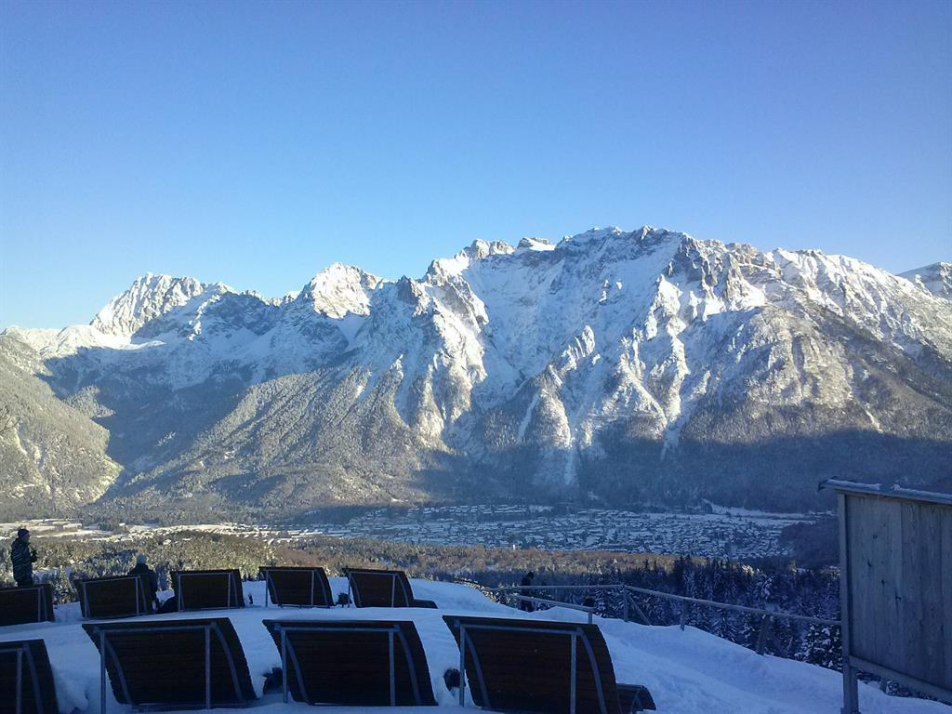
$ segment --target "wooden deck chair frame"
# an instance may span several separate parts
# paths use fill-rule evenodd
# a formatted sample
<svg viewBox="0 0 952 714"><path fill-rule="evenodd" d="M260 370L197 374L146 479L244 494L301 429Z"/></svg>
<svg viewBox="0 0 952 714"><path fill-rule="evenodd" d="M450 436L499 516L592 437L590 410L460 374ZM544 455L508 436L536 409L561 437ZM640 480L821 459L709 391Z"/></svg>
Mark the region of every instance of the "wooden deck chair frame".
<svg viewBox="0 0 952 714"><path fill-rule="evenodd" d="M107 671L113 686L113 691L120 703L132 705L134 709L142 709L143 705L152 710L195 708L211 709L215 705L212 693L212 647L213 637L217 640L225 657L235 699L227 702L222 706L240 707L256 699L246 661L233 627L227 618L215 618L206 620L188 620L160 621L139 624L135 623L92 623L83 625L84 630L97 646L100 654L100 680L101 714L106 714L107 702ZM200 700L186 703L170 702L168 707L164 707L162 702L136 702L123 665L109 637L157 635L200 631L204 636L204 697ZM232 646L236 647L241 656L240 670Z"/></svg>
<svg viewBox="0 0 952 714"><path fill-rule="evenodd" d="M326 573L322 567L261 567L260 572L266 581L265 598L265 607L269 606L269 602L281 607L291 606L302 607L332 607L334 603L332 591ZM292 594L286 589L282 592L281 581L283 577L299 578L307 583L301 590L310 594L306 600L295 601Z"/></svg>
<svg viewBox="0 0 952 714"><path fill-rule="evenodd" d="M49 583L42 583L37 585L24 587L4 588L0 589L0 626L55 621L55 614L53 609L52 588Z"/></svg>
<svg viewBox="0 0 952 714"><path fill-rule="evenodd" d="M177 607L179 611L240 608L245 606L240 574L237 569L224 569L222 570L204 570L172 571L170 575L177 600ZM213 579L217 577L221 579L225 592L225 605L194 605L199 599L194 593L191 602L187 595L190 587L195 587L195 581Z"/></svg>
<svg viewBox="0 0 952 714"><path fill-rule="evenodd" d="M607 647L597 625L514 619L453 616L444 616L444 620L456 639L460 651L459 669L460 673L459 706L465 706L465 692L471 672L476 678L473 700L480 707L497 710L498 704L491 699L479 654L471 636L476 631L519 633L549 637L560 636L567 638L570 651L570 663L568 704L570 714L576 714L578 710L578 693L579 664L587 664L595 687L598 714L618 714L623 711L620 694L624 690L629 711L634 701L639 702L639 708L654 709L654 704L647 689L643 687L617 684ZM586 661L579 663L579 644ZM500 707L499 711L517 711Z"/></svg>
<svg viewBox="0 0 952 714"><path fill-rule="evenodd" d="M389 705L393 707L399 706L398 701L396 663L398 645L405 660L413 701L404 705L421 706L436 705L432 690L426 657L413 621L380 621L366 620L342 621L264 620L263 624L269 631L281 655L283 676L283 702L288 703L293 685L301 696L294 699L312 704L333 704L337 702L318 702L304 681L300 659L293 641L296 634L343 633L347 634L368 633L387 635L388 641L389 685ZM371 702L354 705L359 706L371 706ZM295 684L289 683L293 675ZM333 657L335 653L329 652L329 656Z"/></svg>
<svg viewBox="0 0 952 714"><path fill-rule="evenodd" d="M152 614L153 610L147 596L145 587L141 577L137 575L98 578L85 580L74 580L73 584L77 592L82 614L85 620L95 618L99 619L137 616L147 614ZM126 605L132 605L123 610L96 611L97 589L105 591L123 589L131 591L124 594Z"/></svg>
<svg viewBox="0 0 952 714"><path fill-rule="evenodd" d="M40 639L0 642L0 657L10 655L16 657L16 670L14 676L14 696L12 702L3 702L3 710L15 714L58 714L58 706L50 663L44 641ZM12 703L13 709L7 708Z"/></svg>
<svg viewBox="0 0 952 714"><path fill-rule="evenodd" d="M405 573L397 570L345 568L344 572L348 579L348 597L355 607L419 607L436 608L436 604L431 601L415 599L409 580ZM361 581L365 582L369 579L390 580L390 591L389 602L369 602L365 594L361 593Z"/></svg>

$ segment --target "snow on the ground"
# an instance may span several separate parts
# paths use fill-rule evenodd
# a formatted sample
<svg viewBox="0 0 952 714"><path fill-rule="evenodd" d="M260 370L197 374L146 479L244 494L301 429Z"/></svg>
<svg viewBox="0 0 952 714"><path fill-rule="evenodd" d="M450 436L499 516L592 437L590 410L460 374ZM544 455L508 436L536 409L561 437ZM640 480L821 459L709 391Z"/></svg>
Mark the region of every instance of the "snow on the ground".
<svg viewBox="0 0 952 714"><path fill-rule="evenodd" d="M694 628L652 627L596 617L612 656L617 681L647 685L661 714L838 714L842 703L842 677L836 672L794 661L759 654ZM528 614L491 602L480 591L463 585L412 580L415 596L436 601L440 609L333 608L329 609L265 608L264 582L244 582L245 597L252 596L255 605L243 609L181 613L174 617L191 619L224 616L232 621L243 647L256 692L261 696L265 674L280 664L280 656L261 620L266 619L324 619L328 620L413 619L423 643L438 707L401 707L406 714L459 711L455 696L447 690L442 679L445 669L458 666L458 652L453 637L441 618L448 613L585 622L585 613L563 608ZM82 628L76 603L56 608L57 622L0 628L0 641L36 638L44 638L50 655L61 713L100 711L99 653ZM952 707L930 701L889 697L872 686L860 684L860 701L862 714L950 714ZM215 710L222 712L314 711L305 704L282 704L279 694L268 694L248 708ZM324 714L350 714L387 708L320 707ZM126 712L131 709L116 702L109 687L107 712ZM345 578L330 578L335 594L348 591ZM140 619L168 619L171 615Z"/></svg>

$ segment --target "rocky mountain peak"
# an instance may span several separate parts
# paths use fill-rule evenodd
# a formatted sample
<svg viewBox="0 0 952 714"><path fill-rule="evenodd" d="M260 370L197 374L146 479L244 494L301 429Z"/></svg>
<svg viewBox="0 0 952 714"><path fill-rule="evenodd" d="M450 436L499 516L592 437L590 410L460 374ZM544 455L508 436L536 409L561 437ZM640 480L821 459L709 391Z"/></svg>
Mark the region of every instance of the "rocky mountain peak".
<svg viewBox="0 0 952 714"><path fill-rule="evenodd" d="M581 243L591 241L600 241L609 238L617 237L627 234L623 230L617 227L611 227L603 228L593 227L587 231L563 238L563 242L568 242Z"/></svg>
<svg viewBox="0 0 952 714"><path fill-rule="evenodd" d="M516 250L509 244L503 241L490 241L476 240L470 247L466 249L471 256L477 259L486 259L484 258L500 255L512 255Z"/></svg>
<svg viewBox="0 0 952 714"><path fill-rule="evenodd" d="M306 304L318 313L334 319L339 319L349 314L366 315L370 312L371 295L385 280L355 267L339 263L335 263L319 273L306 285L295 299Z"/></svg>
<svg viewBox="0 0 952 714"><path fill-rule="evenodd" d="M223 284L204 284L191 277L175 277L162 274L156 275L149 273L137 279L126 291L112 299L95 317L90 324L94 328L103 333L119 336L131 336L149 322L187 304L192 300L210 291L219 294L235 292Z"/></svg>
<svg viewBox="0 0 952 714"><path fill-rule="evenodd" d="M496 256L507 256L515 253L516 249L508 243L501 241L487 241L478 239L458 253L452 258L435 260L430 266L425 277L439 281L462 273L473 265L488 258Z"/></svg>
<svg viewBox="0 0 952 714"><path fill-rule="evenodd" d="M516 250L545 251L550 251L555 249L555 245L547 239L542 238L524 237L519 243Z"/></svg>
<svg viewBox="0 0 952 714"><path fill-rule="evenodd" d="M918 287L946 300L952 300L952 262L938 262L900 274L900 276L914 283Z"/></svg>

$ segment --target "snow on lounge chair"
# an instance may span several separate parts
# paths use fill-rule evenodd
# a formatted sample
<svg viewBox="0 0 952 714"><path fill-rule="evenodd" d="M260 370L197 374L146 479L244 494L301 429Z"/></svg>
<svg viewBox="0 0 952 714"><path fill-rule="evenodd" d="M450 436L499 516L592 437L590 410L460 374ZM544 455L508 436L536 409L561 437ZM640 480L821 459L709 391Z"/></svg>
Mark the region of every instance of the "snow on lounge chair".
<svg viewBox="0 0 952 714"><path fill-rule="evenodd" d="M167 620L83 624L83 628L99 649L101 664L101 711L106 712L106 677L107 671L116 701L138 708L201 708L241 706L256 699L244 654L233 626L227 618Z"/></svg>
<svg viewBox="0 0 952 714"><path fill-rule="evenodd" d="M460 672L464 673L459 690L460 705L464 705L464 692L468 681L476 706L503 712L540 712L546 714L623 714L656 708L647 688L639 685L618 685L605 641L596 625L515 619L445 616L444 620L452 632L460 649Z"/></svg>
<svg viewBox="0 0 952 714"><path fill-rule="evenodd" d="M331 607L335 604L327 576L323 568L297 567L261 567L260 572L266 581L266 606L269 598L272 603L279 606L320 607Z"/></svg>
<svg viewBox="0 0 952 714"><path fill-rule="evenodd" d="M54 621L54 615L51 584L46 583L38 585L25 587L5 588L0 589L0 626L12 625L48 621Z"/></svg>
<svg viewBox="0 0 952 714"><path fill-rule="evenodd" d="M242 585L239 570L215 570L173 571L170 575L177 601L178 611L230 608L239 608L244 606Z"/></svg>
<svg viewBox="0 0 952 714"><path fill-rule="evenodd" d="M40 639L0 642L0 711L12 714L55 714L59 712L51 667L44 641Z"/></svg>
<svg viewBox="0 0 952 714"><path fill-rule="evenodd" d="M401 571L368 569L344 569L349 582L351 600L356 607L414 607L437 608L433 601L415 599L408 579L405 573Z"/></svg>
<svg viewBox="0 0 952 714"><path fill-rule="evenodd" d="M80 604L83 617L87 619L101 618L127 617L153 613L153 607L143 582L138 575L110 577L74 581Z"/></svg>
<svg viewBox="0 0 952 714"><path fill-rule="evenodd" d="M267 627L282 657L284 696L287 703L289 691L295 700L312 704L332 704L354 706L412 706L435 705L425 653L413 623L408 621L338 621L266 620L262 623Z"/></svg>

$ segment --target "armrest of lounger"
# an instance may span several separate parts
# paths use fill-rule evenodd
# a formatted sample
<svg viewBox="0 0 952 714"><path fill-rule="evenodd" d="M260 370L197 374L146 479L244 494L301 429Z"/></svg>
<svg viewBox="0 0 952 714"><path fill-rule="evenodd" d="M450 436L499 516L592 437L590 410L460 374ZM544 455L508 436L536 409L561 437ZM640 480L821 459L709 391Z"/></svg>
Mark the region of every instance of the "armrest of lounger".
<svg viewBox="0 0 952 714"><path fill-rule="evenodd" d="M627 714L649 710L655 710L656 706L648 689L642 685L631 685L617 684L617 690L622 714Z"/></svg>
<svg viewBox="0 0 952 714"><path fill-rule="evenodd" d="M413 599L412 604L413 607L438 609L438 608L435 602L430 600Z"/></svg>

